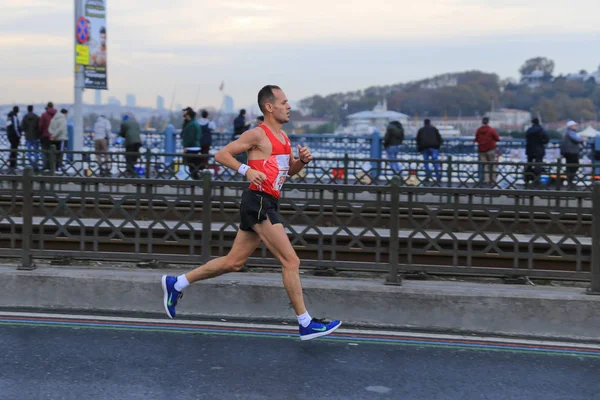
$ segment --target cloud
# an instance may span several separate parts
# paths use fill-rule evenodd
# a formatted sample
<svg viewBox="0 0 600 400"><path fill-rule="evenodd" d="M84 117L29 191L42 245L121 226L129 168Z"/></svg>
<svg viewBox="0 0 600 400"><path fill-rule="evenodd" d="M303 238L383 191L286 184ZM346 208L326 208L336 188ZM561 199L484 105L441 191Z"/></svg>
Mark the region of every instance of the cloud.
<svg viewBox="0 0 600 400"><path fill-rule="evenodd" d="M527 56L542 54L554 58L558 65L571 65L573 44L585 42L589 49L598 48L600 3L595 0L578 0L572 4L570 13L578 18L565 18L565 0L421 0L417 2L405 0L307 0L292 2L277 0L226 0L222 2L178 0L112 1L108 2L108 47L110 95L122 97L124 93L136 92L140 103L153 104L156 94L168 95L176 85L182 102L194 100L197 84L202 87L202 99L207 104L219 105L221 100L216 89L223 78L233 94L253 100L255 88L267 81L285 82L294 88L290 98L331 90L356 89L372 84L396 82L470 66L504 74L517 70ZM34 93L54 93L65 100L72 99L72 84L65 80L73 71L73 2L64 0L2 0L2 11L0 15L0 52L12 55L4 60L0 103ZM34 85L20 90L13 82L26 83L26 77L45 82L42 88ZM581 65L588 69L598 66L597 59L593 65Z"/></svg>

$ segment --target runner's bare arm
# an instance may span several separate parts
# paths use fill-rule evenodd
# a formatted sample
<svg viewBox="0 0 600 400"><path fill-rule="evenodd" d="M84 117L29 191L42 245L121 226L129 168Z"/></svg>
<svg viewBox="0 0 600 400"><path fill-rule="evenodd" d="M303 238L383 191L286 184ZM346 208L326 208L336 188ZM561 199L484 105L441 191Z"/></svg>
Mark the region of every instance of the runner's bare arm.
<svg viewBox="0 0 600 400"><path fill-rule="evenodd" d="M215 154L215 160L220 164L237 171L242 164L233 157L242 153L243 153L260 144L261 139L262 137L257 129L253 129L243 133L239 138L231 142L221 149Z"/></svg>
<svg viewBox="0 0 600 400"><path fill-rule="evenodd" d="M295 158L293 149L291 152L290 161L290 167L288 175L292 176L296 174L302 170L305 166L307 164L312 160L312 155L310 151L307 147L302 147L298 144L298 154L299 158Z"/></svg>
<svg viewBox="0 0 600 400"><path fill-rule="evenodd" d="M235 159L234 156L247 151L259 145L262 139L261 128L255 128L245 132L236 140L231 142L220 150L215 155L215 159L218 163L236 171L238 171L242 163ZM250 181L257 185L262 184L266 178L265 174L256 170L248 169L245 175Z"/></svg>

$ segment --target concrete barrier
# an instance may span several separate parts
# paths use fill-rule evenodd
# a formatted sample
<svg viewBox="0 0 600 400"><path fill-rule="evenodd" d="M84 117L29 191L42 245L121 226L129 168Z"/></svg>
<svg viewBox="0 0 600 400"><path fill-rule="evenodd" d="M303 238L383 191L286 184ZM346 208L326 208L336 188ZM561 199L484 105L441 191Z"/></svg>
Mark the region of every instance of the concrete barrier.
<svg viewBox="0 0 600 400"><path fill-rule="evenodd" d="M469 333L594 341L600 341L600 296L589 296L580 288L515 286L492 284L454 282L405 281L403 286L384 286L381 280L303 277L303 285L306 302L312 316L342 319L347 326L362 326L444 332ZM125 269L93 269L66 267L45 267L32 271L18 271L13 267L0 267L0 307L7 309L38 309L66 312L148 314L164 317L160 279L162 273L178 274L172 271ZM272 273L260 274L240 273L228 275L193 285L187 289L177 309L179 316L199 318L215 317L295 322L294 314L283 288L280 275Z"/></svg>

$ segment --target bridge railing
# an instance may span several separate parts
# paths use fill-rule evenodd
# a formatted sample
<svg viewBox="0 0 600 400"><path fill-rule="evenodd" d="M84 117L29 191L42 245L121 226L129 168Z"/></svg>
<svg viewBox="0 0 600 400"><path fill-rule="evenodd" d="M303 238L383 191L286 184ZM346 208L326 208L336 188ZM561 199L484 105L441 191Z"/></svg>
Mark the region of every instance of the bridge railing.
<svg viewBox="0 0 600 400"><path fill-rule="evenodd" d="M380 132L376 131L370 135L299 134L289 134L290 139L294 147L300 144L308 146L317 157L334 158L342 157L347 153L356 158L387 158L383 146L383 136ZM158 153L182 153L180 132L169 125L165 131L143 131L141 135L143 148ZM477 147L474 143L472 138L446 138L440 151L441 156L477 156ZM524 158L525 139L502 138L498 145L499 152L504 159L513 158ZM399 149L401 154L410 157L421 156L417 151L415 137L407 137ZM212 146L213 152L223 147L232 140L232 134L228 132L214 132ZM94 151L94 136L92 132L85 131L83 141L83 151ZM560 140L551 140L546 149L553 159L557 158ZM118 152L124 151L123 141L117 140L117 132L113 132L111 147ZM6 149L10 147L6 132L0 129L0 149ZM587 145L582 147L581 156L593 159L591 140ZM69 125L69 133L68 150L73 150L73 128Z"/></svg>
<svg viewBox="0 0 600 400"><path fill-rule="evenodd" d="M592 281L594 290L600 289L600 185L594 186L593 192L554 192L530 190L500 190L401 186L396 178L390 185L290 184L279 202L283 224L305 267L341 271L362 270L387 273L389 283L400 283L401 274L415 272L485 276L526 276L540 278ZM151 179L121 179L54 176L35 176L29 167L23 175L2 176L0 180L0 256L22 256L24 269L33 268L35 259L62 257L105 260L158 260L166 262L202 263L227 253L232 245L239 222L240 195L247 183L216 181L205 171L200 180L182 181ZM272 267L277 265L263 245L249 262L253 265ZM313 191L310 197L298 195L309 188Z"/></svg>
<svg viewBox="0 0 600 400"><path fill-rule="evenodd" d="M341 158L316 158L297 175L289 180L294 183L369 185L388 185L394 177L399 177L401 185L444 187L488 187L493 179L494 187L506 189L521 189L529 187L563 190L569 182L570 170L574 167L571 189L589 190L593 183L600 180L600 164L587 164L567 165L561 159L548 163L507 162L476 162L473 157L449 156L437 161L425 161L420 158L404 156L395 160L376 158L356 158L347 153ZM197 177L198 168L204 165L211 173L214 180L225 181L243 181L244 177L216 163L213 155L188 156L180 153L157 153L148 149L140 153L133 167L127 169L127 153L115 151L101 154L100 160L96 153L67 151L62 154L52 147L50 151L38 151L18 150L16 162L19 172L29 165L35 168L34 174L61 176L100 177L140 177L156 179L188 180ZM0 173L18 173L11 169L9 150L0 150Z"/></svg>

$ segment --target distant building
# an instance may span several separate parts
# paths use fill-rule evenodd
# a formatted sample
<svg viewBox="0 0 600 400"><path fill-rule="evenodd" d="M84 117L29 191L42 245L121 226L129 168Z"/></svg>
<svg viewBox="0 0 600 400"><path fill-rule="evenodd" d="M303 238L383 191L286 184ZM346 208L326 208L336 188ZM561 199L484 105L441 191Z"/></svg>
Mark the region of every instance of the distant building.
<svg viewBox="0 0 600 400"><path fill-rule="evenodd" d="M127 107L136 107L136 96L132 94L127 94L126 97L126 103Z"/></svg>
<svg viewBox="0 0 600 400"><path fill-rule="evenodd" d="M589 79L593 79L594 80L596 84L600 84L600 70L590 74L583 72L578 73L574 74L568 74L566 77L567 80L572 81L581 81L585 82L589 80Z"/></svg>
<svg viewBox="0 0 600 400"><path fill-rule="evenodd" d="M504 129L513 129L520 130L531 122L532 117L529 111L514 109L508 109L504 108L493 112L489 112L485 115L490 118L490 125L495 128Z"/></svg>
<svg viewBox="0 0 600 400"><path fill-rule="evenodd" d="M108 105L121 106L121 103L116 97L112 96L108 98Z"/></svg>
<svg viewBox="0 0 600 400"><path fill-rule="evenodd" d="M540 86L546 79L546 75L545 75L544 71L540 70L541 69L537 69L535 70L529 74L523 76L521 81L523 84L527 84L531 89L536 88Z"/></svg>
<svg viewBox="0 0 600 400"><path fill-rule="evenodd" d="M157 96L157 102L156 109L160 111L165 109L164 99L165 98L161 96Z"/></svg>
<svg viewBox="0 0 600 400"><path fill-rule="evenodd" d="M353 114L347 116L349 128L351 130L364 130L363 127L374 127L384 133L389 122L396 120L405 125L407 124L410 117L408 115L395 111L387 110L387 101L384 100L383 102L374 107L372 111L363 111Z"/></svg>
<svg viewBox="0 0 600 400"><path fill-rule="evenodd" d="M102 104L102 91L100 90L95 90L95 105L97 106L101 106Z"/></svg>
<svg viewBox="0 0 600 400"><path fill-rule="evenodd" d="M227 114L233 114L235 113L234 108L234 101L232 97L230 96L225 96L224 99L224 113Z"/></svg>

